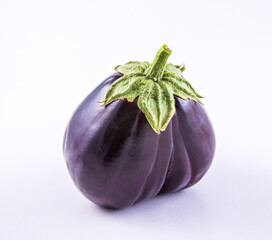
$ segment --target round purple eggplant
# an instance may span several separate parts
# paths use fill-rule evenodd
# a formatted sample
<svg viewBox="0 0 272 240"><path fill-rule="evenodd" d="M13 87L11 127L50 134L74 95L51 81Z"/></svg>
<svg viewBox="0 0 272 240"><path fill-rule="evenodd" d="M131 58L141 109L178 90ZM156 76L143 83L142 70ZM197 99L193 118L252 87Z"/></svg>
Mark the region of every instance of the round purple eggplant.
<svg viewBox="0 0 272 240"><path fill-rule="evenodd" d="M65 131L63 150L69 172L76 186L88 199L101 206L118 209L128 207L140 200L151 198L161 193L175 192L193 185L199 181L210 167L215 152L215 138L213 129L203 106L200 102L201 97L181 75L185 67L166 64L167 57L162 58L162 52L166 51L170 55L170 51L164 44L152 64L145 62L130 62L124 65L115 67L117 71L105 80L91 93L85 99L79 106L73 115ZM178 88L178 94L167 81L176 74L183 78L183 89ZM144 92L147 88L144 81L150 81L156 87L150 87L150 92ZM163 69L162 73L154 74L154 69L158 72L159 67ZM166 91L170 91L172 95L168 100ZM167 83L169 88L165 88L161 82ZM165 104L172 104L174 111ZM137 79L132 83L130 75ZM142 89L143 94L135 89ZM132 93L126 90L132 88ZM146 107L142 107L147 102Z"/></svg>

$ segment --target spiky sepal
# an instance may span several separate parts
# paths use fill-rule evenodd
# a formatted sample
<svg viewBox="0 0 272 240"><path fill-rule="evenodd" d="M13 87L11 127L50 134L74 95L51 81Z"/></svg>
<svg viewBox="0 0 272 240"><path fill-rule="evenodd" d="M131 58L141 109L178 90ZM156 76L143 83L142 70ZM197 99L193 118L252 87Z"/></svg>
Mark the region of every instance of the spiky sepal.
<svg viewBox="0 0 272 240"><path fill-rule="evenodd" d="M200 98L202 98L194 89L191 85L182 75L184 68L170 63L164 64L164 68L159 78L154 77L154 73L150 79L150 70L152 66L154 69L154 61L151 65L149 62L134 62L129 62L123 65L116 66L115 70L123 74L123 76L113 83L102 101L103 105L101 106L106 106L114 101L119 99L122 100L127 99L127 101L131 102L138 97L137 104L140 110L144 113L147 120L154 131L159 134L161 130L164 131L175 112L175 104L174 95L183 99L190 99L201 104ZM164 50L166 45L163 45L162 49ZM167 48L170 51L169 56L171 51Z"/></svg>

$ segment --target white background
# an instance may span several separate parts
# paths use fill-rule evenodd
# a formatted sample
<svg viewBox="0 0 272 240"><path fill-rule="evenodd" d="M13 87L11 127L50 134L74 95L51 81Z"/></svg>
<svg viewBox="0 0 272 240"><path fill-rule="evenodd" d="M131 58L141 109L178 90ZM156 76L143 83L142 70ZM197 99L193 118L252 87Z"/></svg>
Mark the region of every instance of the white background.
<svg viewBox="0 0 272 240"><path fill-rule="evenodd" d="M210 239L272 239L272 140L271 86L272 52L272 2L268 0L188 1L161 0L116 1L50 0L44 1L30 0L0 0L0 195L0 240L31 239L119 239ZM184 75L200 93L205 96L204 102L215 129L217 144L216 153L212 167L202 181L190 189L178 193L160 196L121 211L110 211L98 207L83 197L74 186L69 176L62 154L62 139L65 127L72 113L85 96L105 78L113 72L113 66L132 60L152 60L156 52L164 42L174 51L168 61L175 64L186 63Z"/></svg>

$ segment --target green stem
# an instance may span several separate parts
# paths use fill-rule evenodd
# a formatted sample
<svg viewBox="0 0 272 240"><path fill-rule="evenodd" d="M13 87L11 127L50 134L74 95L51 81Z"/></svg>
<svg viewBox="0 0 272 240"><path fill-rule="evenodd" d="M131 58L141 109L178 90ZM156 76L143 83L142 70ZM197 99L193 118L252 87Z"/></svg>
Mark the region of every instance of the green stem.
<svg viewBox="0 0 272 240"><path fill-rule="evenodd" d="M146 75L147 77L156 81L158 81L162 78L165 67L167 60L171 53L171 51L167 46L165 43L159 50L156 55L151 65L146 71Z"/></svg>

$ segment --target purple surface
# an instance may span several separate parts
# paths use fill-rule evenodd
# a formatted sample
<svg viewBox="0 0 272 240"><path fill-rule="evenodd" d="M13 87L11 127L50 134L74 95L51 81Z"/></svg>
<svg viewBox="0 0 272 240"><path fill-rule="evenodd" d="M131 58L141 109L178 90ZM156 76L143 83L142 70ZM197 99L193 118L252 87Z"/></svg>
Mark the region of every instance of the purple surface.
<svg viewBox="0 0 272 240"><path fill-rule="evenodd" d="M65 132L63 149L69 172L76 186L88 199L101 206L113 208L123 208L133 205L136 201L153 197L160 193L174 192L191 186L200 180L209 168L211 164L215 148L215 139L213 129L202 105L190 100L183 100L176 97L176 112L165 131L158 135L152 129L137 105L137 99L131 103L124 100L118 100L105 107L101 107L98 101L102 100L110 85L122 75L115 73L100 84L79 106L72 117Z"/></svg>

